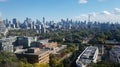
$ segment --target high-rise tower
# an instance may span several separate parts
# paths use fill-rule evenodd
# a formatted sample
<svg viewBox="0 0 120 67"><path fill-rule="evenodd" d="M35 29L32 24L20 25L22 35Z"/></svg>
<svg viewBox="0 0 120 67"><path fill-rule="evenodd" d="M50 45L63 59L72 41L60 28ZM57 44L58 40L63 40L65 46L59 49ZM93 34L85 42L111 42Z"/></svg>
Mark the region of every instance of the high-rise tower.
<svg viewBox="0 0 120 67"><path fill-rule="evenodd" d="M1 19L0 20L0 36L1 34L6 35L7 31L6 27L5 26L5 25Z"/></svg>
<svg viewBox="0 0 120 67"><path fill-rule="evenodd" d="M16 18L13 19L13 23L15 26L15 28L18 28L19 27L18 22Z"/></svg>
<svg viewBox="0 0 120 67"><path fill-rule="evenodd" d="M88 16L88 22L92 21L91 20L91 16L89 14Z"/></svg>
<svg viewBox="0 0 120 67"><path fill-rule="evenodd" d="M45 17L43 17L43 23L45 23Z"/></svg>

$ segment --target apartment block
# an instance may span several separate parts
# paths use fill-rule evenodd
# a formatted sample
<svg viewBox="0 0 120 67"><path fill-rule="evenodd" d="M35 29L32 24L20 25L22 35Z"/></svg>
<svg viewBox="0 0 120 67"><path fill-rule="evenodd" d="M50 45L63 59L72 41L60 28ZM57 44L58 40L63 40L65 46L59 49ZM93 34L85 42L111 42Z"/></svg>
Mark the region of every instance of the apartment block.
<svg viewBox="0 0 120 67"><path fill-rule="evenodd" d="M87 47L82 53L81 53L76 61L76 63L77 67L85 67L91 63L94 62L92 63L96 63L97 62L98 54L99 52L98 47L92 46Z"/></svg>
<svg viewBox="0 0 120 67"><path fill-rule="evenodd" d="M112 49L111 50L109 53L109 55L110 61L118 63L120 63L120 46L116 46Z"/></svg>

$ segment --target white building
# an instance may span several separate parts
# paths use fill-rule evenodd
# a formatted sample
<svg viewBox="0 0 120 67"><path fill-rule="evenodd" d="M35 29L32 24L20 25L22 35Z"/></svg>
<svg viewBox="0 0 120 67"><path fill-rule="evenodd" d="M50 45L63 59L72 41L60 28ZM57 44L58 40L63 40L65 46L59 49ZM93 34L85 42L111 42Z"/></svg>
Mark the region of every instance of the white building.
<svg viewBox="0 0 120 67"><path fill-rule="evenodd" d="M1 34L6 35L8 31L8 29L7 29L2 21L3 20L0 20L0 36L3 36Z"/></svg>
<svg viewBox="0 0 120 67"><path fill-rule="evenodd" d="M4 38L0 39L0 50L2 50L6 51L13 52L13 42L15 41L15 37L11 37L7 38Z"/></svg>
<svg viewBox="0 0 120 67"><path fill-rule="evenodd" d="M120 46L115 46L109 53L109 57L112 62L115 62L120 63Z"/></svg>
<svg viewBox="0 0 120 67"><path fill-rule="evenodd" d="M85 67L91 63L93 62L94 63L98 62L97 61L98 54L99 52L98 47L92 46L87 47L82 53L81 53L76 61L76 63L77 67Z"/></svg>

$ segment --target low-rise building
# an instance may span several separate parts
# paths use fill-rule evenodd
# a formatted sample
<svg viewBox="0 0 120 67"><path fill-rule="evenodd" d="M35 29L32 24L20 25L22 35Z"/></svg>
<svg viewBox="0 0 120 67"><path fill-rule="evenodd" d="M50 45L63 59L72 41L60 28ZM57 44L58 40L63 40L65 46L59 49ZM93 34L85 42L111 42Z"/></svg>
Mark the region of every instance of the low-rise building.
<svg viewBox="0 0 120 67"><path fill-rule="evenodd" d="M40 40L36 42L32 42L31 45L31 47L38 47L42 49L46 48L51 49L56 49L54 48L58 47L58 43L56 42L49 42L48 43L49 39L43 39L45 40Z"/></svg>
<svg viewBox="0 0 120 67"><path fill-rule="evenodd" d="M0 36L6 35L8 31L8 30L5 26L5 25L1 19L0 20Z"/></svg>
<svg viewBox="0 0 120 67"><path fill-rule="evenodd" d="M31 37L21 36L22 37L17 37L15 42L15 46L23 46L23 48L31 47L30 46L31 42L37 41L36 40L36 38L35 37Z"/></svg>
<svg viewBox="0 0 120 67"><path fill-rule="evenodd" d="M15 41L15 37L7 37L9 38L4 38L0 39L0 50L9 51L9 52L13 52L13 42Z"/></svg>
<svg viewBox="0 0 120 67"><path fill-rule="evenodd" d="M18 50L15 52L16 56L20 59L21 58L26 58L29 63L49 63L49 54L51 54L51 51L47 50L45 50L37 48L31 48L27 49L24 49Z"/></svg>
<svg viewBox="0 0 120 67"><path fill-rule="evenodd" d="M93 46L90 46L88 47L81 53L76 61L76 63L77 67L85 67L91 63L93 62L94 63L98 62L97 61L97 59L99 51L97 47Z"/></svg>
<svg viewBox="0 0 120 67"><path fill-rule="evenodd" d="M112 49L111 50L109 53L109 55L110 61L120 63L120 46L116 46Z"/></svg>

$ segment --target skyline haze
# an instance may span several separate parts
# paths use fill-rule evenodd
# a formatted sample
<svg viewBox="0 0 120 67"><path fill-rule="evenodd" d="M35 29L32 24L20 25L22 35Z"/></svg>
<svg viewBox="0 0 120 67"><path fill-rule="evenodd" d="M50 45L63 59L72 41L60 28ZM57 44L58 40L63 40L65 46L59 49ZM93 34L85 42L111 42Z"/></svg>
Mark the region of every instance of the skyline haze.
<svg viewBox="0 0 120 67"><path fill-rule="evenodd" d="M91 17L91 21L105 21L118 22L120 21L119 16L120 18L120 9L119 5L120 6L119 2L120 2L119 0L0 0L0 14L4 20L5 19L7 18L9 19L16 18L23 21L26 17L29 17L33 19L33 20L36 19L42 19L42 17L45 17L47 21L48 20L53 20L58 21L63 18L64 19L69 18L75 20L82 20L80 21L86 20L88 19L88 15L92 16Z"/></svg>

